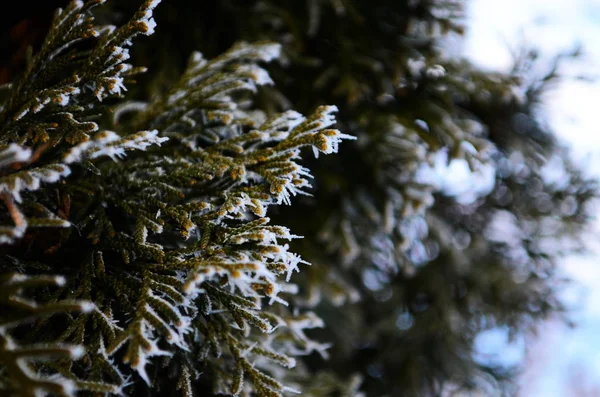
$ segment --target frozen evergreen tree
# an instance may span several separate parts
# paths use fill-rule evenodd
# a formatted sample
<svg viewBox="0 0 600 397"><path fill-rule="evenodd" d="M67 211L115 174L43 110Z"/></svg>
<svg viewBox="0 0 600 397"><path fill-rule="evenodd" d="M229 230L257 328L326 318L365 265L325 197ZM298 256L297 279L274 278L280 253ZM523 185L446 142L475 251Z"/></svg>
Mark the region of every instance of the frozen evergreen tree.
<svg viewBox="0 0 600 397"><path fill-rule="evenodd" d="M563 281L556 269L561 257L579 248L578 240L590 219L589 202L597 196L597 186L576 167L539 116L541 96L558 77L555 65L543 76L534 75L535 51L517 57L511 74L485 72L446 51L448 39L462 36L463 2L456 0L231 0L221 1L91 0L48 2L63 8L48 18L44 12L12 18L10 37L23 37L1 69L0 77L12 81L2 88L0 119L0 243L0 395L196 396L213 394L271 396L300 392L309 396L437 396L472 390L485 395L512 394L515 369L483 361L475 355L474 340L484 331L502 326L513 335L533 332L542 319L565 311L557 295ZM444 188L431 176L439 159L467 163L473 175L487 175L490 183L466 198ZM560 169L560 179L549 177L548 168Z"/></svg>

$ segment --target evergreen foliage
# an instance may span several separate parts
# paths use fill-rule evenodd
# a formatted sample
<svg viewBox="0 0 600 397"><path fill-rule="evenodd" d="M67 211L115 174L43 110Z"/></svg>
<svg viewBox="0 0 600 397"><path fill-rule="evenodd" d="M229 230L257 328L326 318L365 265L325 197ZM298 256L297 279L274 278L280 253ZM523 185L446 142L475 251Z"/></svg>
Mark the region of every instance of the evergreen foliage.
<svg viewBox="0 0 600 397"><path fill-rule="evenodd" d="M60 2L43 42L28 57L20 75L3 88L0 107L0 257L0 394L14 396L57 395L199 396L211 394L273 396L298 392L310 396L434 396L472 389L485 395L512 394L513 369L480 360L474 352L474 339L485 330L503 326L514 335L533 331L540 320L565 310L557 296L562 282L556 268L561 257L579 248L578 239L591 218L588 203L597 196L597 185L583 175L537 115L544 91L558 78L556 65L540 78L534 74L535 52L523 52L510 74L485 72L445 51L449 40L463 35L461 0L232 0L220 1L146 0ZM466 199L439 184L429 172L439 159L465 162L475 175L487 175L493 183ZM561 168L561 180L549 178L550 166Z"/></svg>

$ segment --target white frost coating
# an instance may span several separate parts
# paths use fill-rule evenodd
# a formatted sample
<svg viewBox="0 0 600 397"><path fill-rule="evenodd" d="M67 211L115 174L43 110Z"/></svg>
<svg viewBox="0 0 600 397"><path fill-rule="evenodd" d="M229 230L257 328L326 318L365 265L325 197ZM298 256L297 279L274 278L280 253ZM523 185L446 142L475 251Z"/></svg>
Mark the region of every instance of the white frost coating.
<svg viewBox="0 0 600 397"><path fill-rule="evenodd" d="M83 153L89 149L92 145L92 141L88 141L81 144L75 146L70 149L63 158L64 163L69 164L75 162L80 161L83 156Z"/></svg>
<svg viewBox="0 0 600 397"><path fill-rule="evenodd" d="M185 72L191 74L197 71L204 67L207 63L207 61L204 57L202 53L198 51L194 51L191 55L190 57L189 64L189 72Z"/></svg>
<svg viewBox="0 0 600 397"><path fill-rule="evenodd" d="M87 141L91 143L89 144L96 145L102 145L107 144L111 142L114 142L120 139L119 135L114 132L109 130L105 130L105 131L99 133L94 137L94 141Z"/></svg>
<svg viewBox="0 0 600 397"><path fill-rule="evenodd" d="M31 171L23 171L23 178L18 174L12 178L12 186L8 183L0 183L0 192L6 192L12 195L17 202L21 202L20 192L24 190L34 191L39 189L41 182L53 183L64 177L66 177L71 173L70 168L62 164L54 164L30 170Z"/></svg>
<svg viewBox="0 0 600 397"><path fill-rule="evenodd" d="M61 94L57 97L56 102L57 104L61 106L66 106L69 102L69 96L66 94Z"/></svg>
<svg viewBox="0 0 600 397"><path fill-rule="evenodd" d="M88 313L93 311L97 309L97 307L93 302L89 301L84 301L80 302L80 311L83 313Z"/></svg>
<svg viewBox="0 0 600 397"><path fill-rule="evenodd" d="M444 76L446 72L445 68L442 66L437 64L428 68L426 72L427 77L434 79L440 78Z"/></svg>
<svg viewBox="0 0 600 397"><path fill-rule="evenodd" d="M156 27L156 23L152 17L152 12L156 6L160 3L161 0L150 0L146 5L146 9L139 21L145 24L147 29L144 33L146 35L150 35L154 33Z"/></svg>
<svg viewBox="0 0 600 397"><path fill-rule="evenodd" d="M54 377L50 377L50 380L56 381L58 386L62 389L61 394L68 396L74 396L78 389L76 385L72 380L65 378L61 376ZM42 393L41 395L46 395L46 393L41 390L36 390L36 397L38 392L38 391Z"/></svg>
<svg viewBox="0 0 600 397"><path fill-rule="evenodd" d="M299 263L306 263L299 256L288 251L289 245L279 245L277 240L299 238L299 236L290 234L288 228L278 227L274 229L267 229L251 230L230 238L229 243L240 245L252 241L264 247L268 248L259 260L254 260L255 253L248 251L238 251L237 256L234 261L228 258L218 258L213 261L203 261L198 266L198 271L193 271L188 277L184 284L184 292L192 299L202 291L197 286L206 281L225 276L231 293L238 291L241 295L247 297L260 298L264 296L253 287L258 284L265 286L264 295L269 298L269 305L277 302L287 306L286 301L279 297L280 292L293 293L298 290L288 284L279 284L277 275L268 268L270 262L284 265L287 280L289 281L292 273L298 270ZM264 323L268 333L272 331L268 323ZM241 263L246 264L242 269L236 266Z"/></svg>
<svg viewBox="0 0 600 397"><path fill-rule="evenodd" d="M244 349L242 349L240 353L240 357L247 357L250 352L258 345L258 342L253 342Z"/></svg>
<svg viewBox="0 0 600 397"><path fill-rule="evenodd" d="M68 16L75 12L79 11L83 6L83 1L79 0L74 0L72 3L73 6L68 8L72 8L71 9L69 13L64 13L64 10L60 8L57 11L57 16L60 16L57 23L57 27L61 26L66 20ZM79 24L82 21L78 21Z"/></svg>
<svg viewBox="0 0 600 397"><path fill-rule="evenodd" d="M111 63L112 60L114 64L109 70L114 74L109 77L103 78L104 83L96 87L92 87L98 100L101 101L109 95L112 94L120 95L126 88L123 82L122 74L131 69L130 65L121 63L130 58L129 50L123 46L132 45L130 37L123 40L106 59L106 63ZM146 3L144 9L137 14L137 22L144 26L140 33L146 35L150 35L154 33L156 27L156 23L152 16L152 11L160 2L160 0L153 0ZM106 26L100 29L100 30L109 34L115 29L111 26ZM113 61L115 57L118 61Z"/></svg>
<svg viewBox="0 0 600 397"><path fill-rule="evenodd" d="M149 19L143 22L147 29L145 33L143 34L147 35L150 35L154 33L157 25L154 19L152 18Z"/></svg>
<svg viewBox="0 0 600 397"><path fill-rule="evenodd" d="M75 360L81 358L85 353L85 348L79 345L74 345L76 346L73 346L68 349L69 351L70 358L75 359Z"/></svg>
<svg viewBox="0 0 600 397"><path fill-rule="evenodd" d="M281 45L278 43L272 43L268 44L265 44L260 46L261 53L262 55L262 60L266 62L269 62L280 57L281 51Z"/></svg>
<svg viewBox="0 0 600 397"><path fill-rule="evenodd" d="M7 148L0 152L0 168L10 164L17 162L24 162L28 161L31 157L32 153L29 148L20 146L12 142Z"/></svg>
<svg viewBox="0 0 600 397"><path fill-rule="evenodd" d="M305 121L305 117L298 112L291 110L282 113L277 117L268 121L261 126L261 130L269 134L264 135L262 139L265 141L276 140L282 140L288 137L289 133L299 125Z"/></svg>
<svg viewBox="0 0 600 397"><path fill-rule="evenodd" d="M339 143L341 143L343 139L350 140L356 140L358 137L341 133L337 130L333 130L337 132L333 135L322 134L325 139L325 144L324 148L317 148L313 146L313 152L316 158L318 158L319 151L320 152L327 154L337 153L339 148Z"/></svg>
<svg viewBox="0 0 600 397"><path fill-rule="evenodd" d="M167 337L167 343L174 344L183 350L189 350L183 338L183 335L172 327L148 304L144 305L144 309L147 313L144 315L148 316L148 315L154 319L154 321L159 322L163 327L169 334Z"/></svg>
<svg viewBox="0 0 600 397"><path fill-rule="evenodd" d="M357 139L351 135L343 134L336 130L322 130L335 124L336 120L332 113L338 110L336 106L323 106L318 109L315 118L307 119L297 112L291 111L286 112L272 119L268 120L259 127L260 139L266 142L278 141L291 137L296 140L305 137L313 137L317 139L313 148L316 157L320 152L328 154L337 152L341 141L345 139ZM303 189L312 187L308 180L312 177L309 170L292 161L300 158L299 148L290 150L291 155L285 165L286 172L277 175L277 177L270 181L271 185L270 191L277 199L268 201L263 204L282 203L290 205L292 196L299 194L308 195Z"/></svg>
<svg viewBox="0 0 600 397"><path fill-rule="evenodd" d="M127 90L123 82L123 78L119 76L120 77L115 77L107 79L109 89L109 93L119 95L123 91L127 91Z"/></svg>
<svg viewBox="0 0 600 397"><path fill-rule="evenodd" d="M177 91L170 96L169 97L167 101L168 104L171 105L181 99L185 97L187 93L185 90L179 90L181 91Z"/></svg>
<svg viewBox="0 0 600 397"><path fill-rule="evenodd" d="M416 119L414 123L419 127L424 130L428 132L430 131L430 129L429 124L425 121L421 119Z"/></svg>
<svg viewBox="0 0 600 397"><path fill-rule="evenodd" d="M237 68L237 71L246 74L250 75L252 79L256 85L270 85L274 84L273 80L270 77L267 71L259 66L254 64L250 64L248 65L242 65Z"/></svg>
<svg viewBox="0 0 600 397"><path fill-rule="evenodd" d="M151 0L148 4L147 9L150 10L154 10L159 3L160 5L161 0Z"/></svg>
<svg viewBox="0 0 600 397"><path fill-rule="evenodd" d="M55 285L58 286L64 286L66 282L66 278L63 276L55 276L54 279Z"/></svg>
<svg viewBox="0 0 600 397"><path fill-rule="evenodd" d="M133 67L131 64L125 63L123 63L119 65L119 69L118 69L121 74L122 74L128 71L133 69Z"/></svg>
<svg viewBox="0 0 600 397"><path fill-rule="evenodd" d="M294 345L288 345L288 353L295 355L306 355L312 352L317 352L324 358L328 357L327 349L331 348L331 344L327 344L319 343L309 339L305 334L305 329L320 328L324 328L324 321L312 312L306 312L300 316L286 321L286 325L290 330L297 340L302 341L305 347L301 349Z"/></svg>
<svg viewBox="0 0 600 397"><path fill-rule="evenodd" d="M148 358L155 356L171 356L173 355L169 352L159 349L155 341L150 338L151 335L149 335L150 331L147 329L148 325L145 321L143 321L142 330L143 335L144 333L144 338L150 345L150 349L146 350L140 347L138 351L138 357L139 359L137 363L132 363L132 367L137 371L140 377L144 380L147 385L151 384L145 367L149 361Z"/></svg>
<svg viewBox="0 0 600 397"><path fill-rule="evenodd" d="M118 331L122 331L123 329L117 325L118 321L113 319L109 317L97 307L95 307L94 310L95 313L100 316L107 326L113 329Z"/></svg>
<svg viewBox="0 0 600 397"><path fill-rule="evenodd" d="M121 61L124 61L129 59L130 57L128 48L124 48L120 46L116 46L114 51L110 54L107 60L108 61L113 60L111 59L117 58Z"/></svg>
<svg viewBox="0 0 600 397"><path fill-rule="evenodd" d="M103 86L100 86L95 90L96 94L96 98L101 102L105 96L104 94L105 90Z"/></svg>
<svg viewBox="0 0 600 397"><path fill-rule="evenodd" d="M51 100L51 98L50 97L46 97L40 101L39 98L35 98L39 101L38 104L34 105L31 109L33 113L37 113L43 109Z"/></svg>
<svg viewBox="0 0 600 397"><path fill-rule="evenodd" d="M335 124L336 121L335 116L331 115L339 110L336 105L327 105L329 106L324 106L325 109L324 109L322 117L319 121L320 121L324 124L320 128L325 128Z"/></svg>
<svg viewBox="0 0 600 397"><path fill-rule="evenodd" d="M158 137L158 130L152 130L150 131L143 131L133 135L134 139L130 139L132 136L125 138L124 147L131 149L146 150L149 146L153 145L157 145L159 146L170 139L166 137Z"/></svg>
<svg viewBox="0 0 600 397"><path fill-rule="evenodd" d="M415 77L417 77L421 75L426 66L424 59L417 59L409 58L406 65L410 74Z"/></svg>
<svg viewBox="0 0 600 397"><path fill-rule="evenodd" d="M136 101L131 101L118 106L114 109L113 116L113 122L117 123L119 120L122 114L130 112L141 111L145 110L148 106L146 102Z"/></svg>
<svg viewBox="0 0 600 397"><path fill-rule="evenodd" d="M167 300L162 297L150 292L149 296L154 300L158 301L162 305L177 315L177 320L174 325L177 331L178 339L170 340L169 343L176 344L182 348L182 349L187 350L183 337L187 333L192 332L192 328L190 326L192 320L190 317L183 315L179 309L180 305L176 306ZM162 284L162 286L168 288L173 289L172 287L166 284ZM174 290L178 293L180 291Z"/></svg>
<svg viewBox="0 0 600 397"><path fill-rule="evenodd" d="M285 233L285 232L289 232L288 228L284 228L284 234L277 235L274 233L265 233L265 238L262 245L276 248L274 252L270 252L264 255L264 258L279 263L284 263L286 266L286 282L289 282L294 271L299 272L298 264L302 263L308 265L311 263L302 260L300 256L294 253L289 252L289 244L282 245L277 245L277 238L290 240L296 238L302 238L302 237ZM240 244L247 242L243 240Z"/></svg>
<svg viewBox="0 0 600 397"><path fill-rule="evenodd" d="M331 130L320 132L319 131L327 128L335 124L336 120L333 113L338 111L337 106L323 106L318 109L318 118L306 120L303 116L295 112L287 112L273 121L266 123L266 129L263 125L263 130L271 131L279 127L285 129L287 123L287 128L293 130L304 122L307 122L306 130L300 132L296 137L306 136L319 134L322 140L317 146L313 146L313 152L316 158L320 152L327 154L336 153L338 150L340 142L345 139L352 140L357 139L354 136L340 133L338 130Z"/></svg>
<svg viewBox="0 0 600 397"><path fill-rule="evenodd" d="M200 63L205 60L202 53L198 51L194 51L191 56L191 61L194 63Z"/></svg>
<svg viewBox="0 0 600 397"><path fill-rule="evenodd" d="M15 116L14 120L17 121L19 120L26 115L29 111L28 107L27 109L22 110L20 113Z"/></svg>
<svg viewBox="0 0 600 397"><path fill-rule="evenodd" d="M70 149L62 160L67 164L78 161L85 157L93 159L103 156L108 156L115 160L125 155L126 150L145 150L151 145L160 145L169 139L166 137L158 137L158 130L148 131L142 131L124 138L120 138L116 133L107 130L98 134L91 140L82 143Z"/></svg>
<svg viewBox="0 0 600 397"><path fill-rule="evenodd" d="M246 42L240 42L231 49L229 53L229 59L238 59L258 56L258 58L262 61L268 62L280 56L281 50L281 45L277 43L271 43L259 45L254 44L250 44ZM221 63L218 62L214 64L220 66Z"/></svg>
<svg viewBox="0 0 600 397"><path fill-rule="evenodd" d="M301 394L301 391L297 389L292 388L287 386L283 386L281 391L288 392L296 394ZM294 363L295 365L295 362Z"/></svg>
<svg viewBox="0 0 600 397"><path fill-rule="evenodd" d="M143 246L146 243L148 235L148 230L146 226L142 226L142 228L141 243Z"/></svg>
<svg viewBox="0 0 600 397"><path fill-rule="evenodd" d="M311 196L311 194L301 189L306 188L310 188L313 186L303 177L312 178L312 176L307 168L301 166L296 163L291 163L295 168L295 170L285 175L280 176L280 180L284 181L284 185L280 186L271 186L271 193L277 194L277 199L276 203L279 204L283 203L287 205L291 205L291 197L300 194L300 195ZM294 180L302 181L298 184L294 183Z"/></svg>

